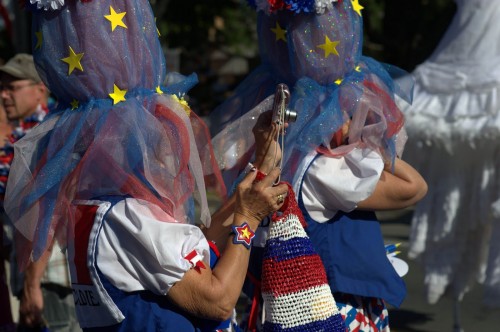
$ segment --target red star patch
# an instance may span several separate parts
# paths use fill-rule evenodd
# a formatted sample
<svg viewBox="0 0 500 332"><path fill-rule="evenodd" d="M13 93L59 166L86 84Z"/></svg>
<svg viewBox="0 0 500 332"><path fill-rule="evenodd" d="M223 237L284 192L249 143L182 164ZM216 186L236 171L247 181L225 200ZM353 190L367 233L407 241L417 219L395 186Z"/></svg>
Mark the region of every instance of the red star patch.
<svg viewBox="0 0 500 332"><path fill-rule="evenodd" d="M249 249L250 249L252 241L255 236L255 234L250 228L249 226L246 222L239 226L232 226L232 229L235 234L233 239L233 243L236 244L242 244Z"/></svg>

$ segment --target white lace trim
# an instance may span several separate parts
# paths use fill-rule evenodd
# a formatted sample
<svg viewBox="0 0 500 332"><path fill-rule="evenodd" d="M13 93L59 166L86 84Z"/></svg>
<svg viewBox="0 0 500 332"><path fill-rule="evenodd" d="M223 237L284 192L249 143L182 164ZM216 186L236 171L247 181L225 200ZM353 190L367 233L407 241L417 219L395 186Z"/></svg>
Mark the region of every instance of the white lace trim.
<svg viewBox="0 0 500 332"><path fill-rule="evenodd" d="M64 4L64 0L30 0L31 5L32 4L36 4L38 9L51 10L57 10L61 8Z"/></svg>

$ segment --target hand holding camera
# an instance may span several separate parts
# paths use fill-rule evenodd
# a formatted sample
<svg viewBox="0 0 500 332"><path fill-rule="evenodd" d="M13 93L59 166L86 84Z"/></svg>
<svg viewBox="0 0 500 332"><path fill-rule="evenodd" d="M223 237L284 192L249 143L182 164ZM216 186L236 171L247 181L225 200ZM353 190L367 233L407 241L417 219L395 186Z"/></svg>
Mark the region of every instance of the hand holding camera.
<svg viewBox="0 0 500 332"><path fill-rule="evenodd" d="M297 118L297 113L288 109L290 101L290 92L286 84L278 84L276 88L272 110L261 114L253 130L256 142L256 155L255 164L259 169L265 173L277 166L282 167L282 152L284 144L284 140L285 130L289 122L295 122ZM271 131L269 128L271 125Z"/></svg>

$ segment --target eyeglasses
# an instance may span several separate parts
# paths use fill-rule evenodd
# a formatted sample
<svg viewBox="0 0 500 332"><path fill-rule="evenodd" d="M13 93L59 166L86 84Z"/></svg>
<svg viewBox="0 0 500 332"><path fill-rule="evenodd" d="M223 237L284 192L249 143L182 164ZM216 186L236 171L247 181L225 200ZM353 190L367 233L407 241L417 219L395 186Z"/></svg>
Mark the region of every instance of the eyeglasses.
<svg viewBox="0 0 500 332"><path fill-rule="evenodd" d="M31 83L20 85L22 84L17 85L10 83L12 84L0 84L0 92L6 91L7 92L12 93L17 92L17 91L30 86L36 85L38 83L32 82Z"/></svg>

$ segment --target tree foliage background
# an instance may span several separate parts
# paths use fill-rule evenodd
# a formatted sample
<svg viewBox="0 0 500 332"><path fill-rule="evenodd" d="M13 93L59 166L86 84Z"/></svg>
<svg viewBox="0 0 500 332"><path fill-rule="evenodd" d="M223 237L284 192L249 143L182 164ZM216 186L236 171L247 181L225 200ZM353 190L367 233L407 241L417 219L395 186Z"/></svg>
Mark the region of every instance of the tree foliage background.
<svg viewBox="0 0 500 332"><path fill-rule="evenodd" d="M150 0L161 35L161 41L166 49L178 49L181 54L179 71L184 74L195 72L200 76L200 83L193 91L194 97L200 100L214 98L212 94L206 85L215 84L210 59L215 51L222 51L229 56L239 56L248 59L251 69L259 63L257 40L255 29L255 13L246 5L244 0ZM396 65L410 72L431 54L448 26L455 11L455 4L453 0L359 0L364 7L363 16L365 26L364 53L380 61ZM4 30L0 32L0 56L6 60L16 52L30 52L29 14L16 9L14 25L17 29L13 37L9 39ZM212 108L219 100L213 100L207 107Z"/></svg>
<svg viewBox="0 0 500 332"><path fill-rule="evenodd" d="M454 0L359 0L364 7L363 14L365 29L364 51L366 55L372 56L381 61L397 65L409 71L422 62L431 54L450 22L455 11ZM255 14L245 5L243 0L175 0L161 1L157 0L158 4L152 4L159 18L159 27L164 37L163 41L171 47L180 47L188 54L197 53L202 55L211 48L215 47L232 50L236 54L240 54L249 48L253 50L257 48L255 32ZM220 27L220 21L225 22Z"/></svg>
<svg viewBox="0 0 500 332"><path fill-rule="evenodd" d="M214 94L209 87L211 80L204 81L205 73L210 72L210 56L214 50L223 50L231 56L246 56L250 62L250 69L259 63L257 40L255 29L256 14L246 5L244 0L170 0L166 2L158 0L153 6L159 19L159 28L162 33L162 41L170 48L182 49L181 72L186 74L194 71L201 77L201 83L189 94L200 99L212 98L212 103L206 104L207 109L215 107L220 100L214 99ZM359 0L365 8L363 12L364 26L364 53L380 61L396 65L410 72L430 55L443 35L451 20L456 8L453 0Z"/></svg>

